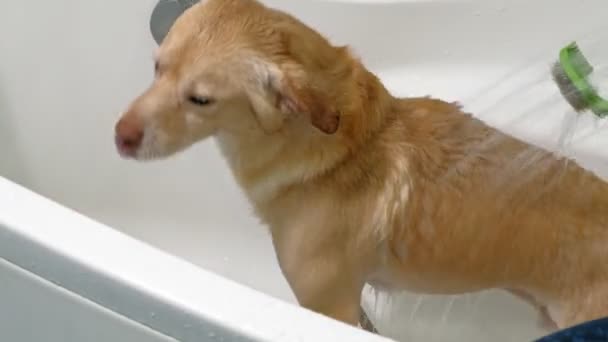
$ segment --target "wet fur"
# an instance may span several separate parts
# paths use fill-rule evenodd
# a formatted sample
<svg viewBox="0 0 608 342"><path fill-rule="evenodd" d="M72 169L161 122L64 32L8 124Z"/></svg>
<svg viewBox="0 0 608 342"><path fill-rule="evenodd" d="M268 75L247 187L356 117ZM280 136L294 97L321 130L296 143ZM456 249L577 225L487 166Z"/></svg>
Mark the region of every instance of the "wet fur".
<svg viewBox="0 0 608 342"><path fill-rule="evenodd" d="M215 136L237 180L249 198L258 216L269 226L281 269L302 306L351 324L357 324L362 286L366 283L389 289L448 294L495 288L509 289L542 308L560 328L608 314L608 185L575 164L498 132L464 112L456 105L429 98L395 98L345 47L334 47L318 34L289 15L267 8L253 0L207 0L189 9L176 23L158 51L158 70L153 85L131 105L122 118L145 128L144 144L135 159L144 160L170 156L209 136ZM215 103L200 109L186 100L191 93L213 96Z"/></svg>

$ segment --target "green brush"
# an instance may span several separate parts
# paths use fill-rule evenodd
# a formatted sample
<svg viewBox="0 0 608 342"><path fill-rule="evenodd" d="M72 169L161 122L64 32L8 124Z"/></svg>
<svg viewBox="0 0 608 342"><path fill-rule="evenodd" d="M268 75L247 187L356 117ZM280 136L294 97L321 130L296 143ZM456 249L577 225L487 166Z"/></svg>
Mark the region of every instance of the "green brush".
<svg viewBox="0 0 608 342"><path fill-rule="evenodd" d="M579 48L577 43L574 42L562 49L560 53L559 60L552 68L552 75L562 94L575 110L579 112L590 110L597 116L602 118L608 115L608 101L601 97L594 86L589 79L594 70L593 66L587 60Z"/></svg>

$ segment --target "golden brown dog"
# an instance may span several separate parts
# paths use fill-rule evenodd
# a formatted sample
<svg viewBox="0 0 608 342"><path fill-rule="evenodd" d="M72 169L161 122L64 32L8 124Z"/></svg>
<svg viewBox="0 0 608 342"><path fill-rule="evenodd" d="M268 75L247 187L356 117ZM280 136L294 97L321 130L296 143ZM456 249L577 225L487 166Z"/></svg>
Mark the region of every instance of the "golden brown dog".
<svg viewBox="0 0 608 342"><path fill-rule="evenodd" d="M499 287L523 295L546 310L560 328L608 314L608 185L580 167L499 132L463 112L455 105L428 98L396 99L346 48L333 46L319 34L285 13L273 10L253 0L208 0L195 5L179 18L159 49L154 84L133 102L116 126L116 142L121 155L140 160L168 157L209 136L215 136L235 176L262 220L269 226L280 265L300 304L308 308L351 324L357 324L362 287L366 282L377 286L431 293L459 293Z"/></svg>

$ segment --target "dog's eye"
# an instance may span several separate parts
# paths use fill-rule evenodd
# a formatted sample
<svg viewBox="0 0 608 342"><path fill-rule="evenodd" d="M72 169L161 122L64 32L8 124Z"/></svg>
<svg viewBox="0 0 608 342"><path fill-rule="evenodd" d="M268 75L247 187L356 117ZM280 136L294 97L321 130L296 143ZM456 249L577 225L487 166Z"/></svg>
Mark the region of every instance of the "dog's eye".
<svg viewBox="0 0 608 342"><path fill-rule="evenodd" d="M194 104L200 106L205 106L210 104L214 102L213 101L211 98L203 96L195 96L193 95L188 97L188 101L189 101Z"/></svg>

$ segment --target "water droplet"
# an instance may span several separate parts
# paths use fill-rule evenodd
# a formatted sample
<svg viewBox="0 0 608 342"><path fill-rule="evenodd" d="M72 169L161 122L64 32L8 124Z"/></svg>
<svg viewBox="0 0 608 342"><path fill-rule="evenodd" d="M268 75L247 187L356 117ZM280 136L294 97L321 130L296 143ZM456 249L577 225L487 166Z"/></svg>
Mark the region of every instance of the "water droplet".
<svg viewBox="0 0 608 342"><path fill-rule="evenodd" d="M212 332L209 332L208 335L208 337L213 338L217 337L216 336L216 334Z"/></svg>
<svg viewBox="0 0 608 342"><path fill-rule="evenodd" d="M155 317L156 315L156 313L154 312L150 312L149 316L150 314L150 317Z"/></svg>

